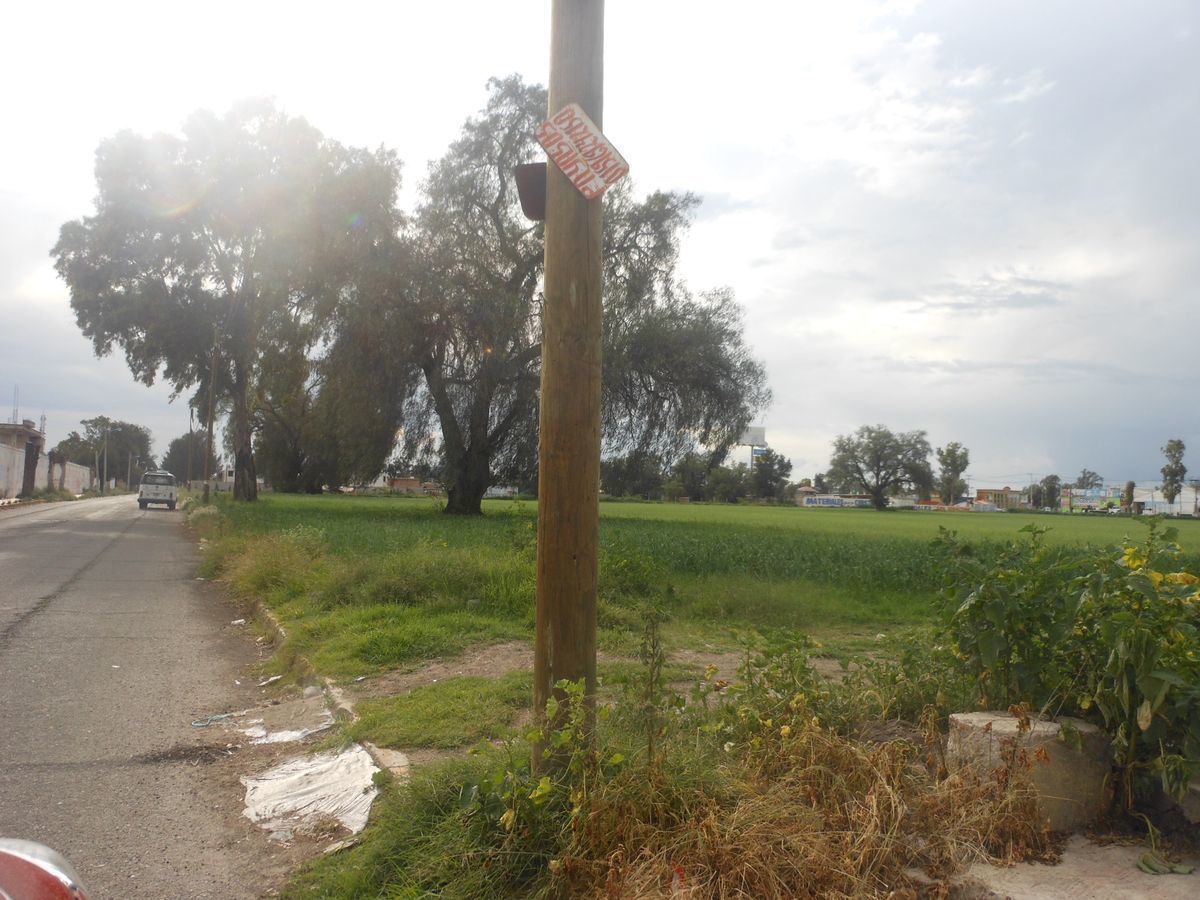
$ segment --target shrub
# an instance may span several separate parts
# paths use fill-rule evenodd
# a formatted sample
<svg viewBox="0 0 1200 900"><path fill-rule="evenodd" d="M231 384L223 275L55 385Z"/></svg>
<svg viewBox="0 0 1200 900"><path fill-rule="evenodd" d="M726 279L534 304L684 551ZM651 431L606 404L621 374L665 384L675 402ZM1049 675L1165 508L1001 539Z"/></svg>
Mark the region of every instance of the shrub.
<svg viewBox="0 0 1200 900"><path fill-rule="evenodd" d="M1027 527L1030 539L1010 545L994 564L978 564L949 532L939 539L944 562L944 624L964 668L975 678L984 705L1030 702L1037 708L1093 720L1105 728L1113 743L1124 803L1131 806L1146 774L1153 773L1167 794L1180 798L1200 771L1200 578L1183 568L1174 529L1162 530L1152 521L1146 540L1108 549L1048 550L1040 539L1043 530Z"/></svg>
<svg viewBox="0 0 1200 900"><path fill-rule="evenodd" d="M650 617L642 650L644 668L613 706L599 708L599 732L592 729L579 684L558 684L565 706L551 700L546 719L557 724L495 748L482 745L476 761L427 771L387 796L374 828L336 863L321 860L302 873L295 886L307 896L656 896L671 893L713 897L892 896L906 888L906 869L921 868L942 877L981 856L1020 857L1045 843L1030 792L1007 781L929 775L916 762L917 746L900 740L874 745L853 741L820 724L820 685L805 662L805 642L749 653L735 685L721 684L708 673L687 703L666 686L656 617ZM546 755L540 768L530 764L544 746Z"/></svg>

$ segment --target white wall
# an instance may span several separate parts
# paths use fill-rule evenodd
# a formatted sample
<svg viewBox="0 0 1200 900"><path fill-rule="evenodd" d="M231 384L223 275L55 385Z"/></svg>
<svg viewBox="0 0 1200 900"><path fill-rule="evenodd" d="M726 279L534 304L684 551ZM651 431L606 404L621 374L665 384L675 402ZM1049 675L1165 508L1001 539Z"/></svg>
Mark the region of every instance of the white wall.
<svg viewBox="0 0 1200 900"><path fill-rule="evenodd" d="M0 444L0 499L16 497L21 491L23 485L25 449L19 449L6 445Z"/></svg>
<svg viewBox="0 0 1200 900"><path fill-rule="evenodd" d="M65 470L56 464L51 471L48 455L40 453L36 470L35 489L57 488L61 479L63 488L78 496L92 485L92 475L89 467L72 463L65 463ZM0 499L14 498L20 494L24 480L25 450L0 444Z"/></svg>

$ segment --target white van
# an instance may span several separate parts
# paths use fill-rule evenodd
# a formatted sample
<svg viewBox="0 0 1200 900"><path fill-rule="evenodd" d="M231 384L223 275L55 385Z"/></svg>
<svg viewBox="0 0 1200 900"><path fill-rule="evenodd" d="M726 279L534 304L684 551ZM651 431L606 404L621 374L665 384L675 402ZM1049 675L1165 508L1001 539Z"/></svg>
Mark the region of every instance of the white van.
<svg viewBox="0 0 1200 900"><path fill-rule="evenodd" d="M175 476L169 472L161 471L151 471L142 476L139 490L138 503L140 508L144 510L150 503L163 503L171 510L176 509L177 497L177 485Z"/></svg>

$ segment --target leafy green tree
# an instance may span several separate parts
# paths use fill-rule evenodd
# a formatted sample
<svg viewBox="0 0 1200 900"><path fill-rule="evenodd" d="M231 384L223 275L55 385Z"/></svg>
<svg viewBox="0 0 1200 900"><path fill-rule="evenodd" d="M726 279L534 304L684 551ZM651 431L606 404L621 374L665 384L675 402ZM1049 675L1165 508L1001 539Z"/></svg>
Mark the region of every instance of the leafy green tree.
<svg viewBox="0 0 1200 900"><path fill-rule="evenodd" d="M1074 483L1075 488L1086 490L1103 487L1103 478L1097 473L1091 470L1084 468Z"/></svg>
<svg viewBox="0 0 1200 900"><path fill-rule="evenodd" d="M543 157L533 137L548 108L545 90L512 77L491 82L486 109L468 121L446 154L431 166L412 228L406 234L407 261L396 267L395 288L383 293L364 292L339 305L339 334L359 334L373 346L353 340L345 350L348 359L377 358L396 389L409 391L392 426L402 430L408 455L439 431L448 493L446 513L478 514L484 490L495 480L525 482L536 467L540 378L543 227L523 218L511 172L515 165ZM637 202L624 181L605 196L603 435L605 456L645 453L669 462L702 445L721 458L756 411L770 399L762 366L752 358L743 341L741 311L729 291L692 296L674 275L681 233L697 200L689 195L657 193Z"/></svg>
<svg viewBox="0 0 1200 900"><path fill-rule="evenodd" d="M952 505L965 493L967 486L966 481L961 477L969 465L969 450L957 442L950 442L945 447L937 449L936 454L939 466L939 472L937 484L943 504Z"/></svg>
<svg viewBox="0 0 1200 900"><path fill-rule="evenodd" d="M675 465L672 470L672 478L680 484L682 491L681 496L685 496L694 501L703 501L710 498L709 487L709 474L713 467L712 462L704 454L694 452L685 454Z"/></svg>
<svg viewBox="0 0 1200 900"><path fill-rule="evenodd" d="M201 481L217 469L217 460L215 454L208 454L208 466L204 465L207 446L207 434L203 431L191 431L172 440L162 461L162 468L172 473L181 481ZM188 466L190 461L191 467L190 472Z"/></svg>
<svg viewBox="0 0 1200 900"><path fill-rule="evenodd" d="M750 490L754 497L778 501L784 499L792 469L792 461L768 448L763 454L754 457L750 481Z"/></svg>
<svg viewBox="0 0 1200 900"><path fill-rule="evenodd" d="M155 468L155 460L151 452L152 440L150 431L143 426L102 416L80 420L85 432L72 431L55 448L56 456L75 463L97 469L98 480L105 484L112 478L123 482L129 476L135 484L145 471Z"/></svg>
<svg viewBox="0 0 1200 900"><path fill-rule="evenodd" d="M1047 507L1058 509L1061 499L1062 481L1060 477L1052 474L1046 476L1040 480L1039 485L1041 489L1041 505Z"/></svg>
<svg viewBox="0 0 1200 900"><path fill-rule="evenodd" d="M340 351L315 359L289 348L265 353L254 424L256 461L270 484L279 491L318 493L326 486L366 484L380 474L397 441L394 424L397 399L403 400L404 389L396 390L386 380L386 369L372 380L372 365L361 360L344 360ZM402 473L411 474L411 465Z"/></svg>
<svg viewBox="0 0 1200 900"><path fill-rule="evenodd" d="M717 466L710 471L708 477L708 488L711 498L717 502L730 503L735 503L750 492L750 472L745 463L738 463L733 466Z"/></svg>
<svg viewBox="0 0 1200 900"><path fill-rule="evenodd" d="M1135 489L1135 482L1130 480L1125 483L1121 497L1121 507L1127 510L1132 510L1133 506Z"/></svg>
<svg viewBox="0 0 1200 900"><path fill-rule="evenodd" d="M836 483L851 486L868 494L875 508L881 510L887 507L889 496L901 489L931 484L933 479L928 459L932 451L923 430L896 434L883 425L869 426L863 425L852 435L840 435L835 440L827 478Z"/></svg>
<svg viewBox="0 0 1200 900"><path fill-rule="evenodd" d="M813 478L812 485L820 494L826 494L830 492L831 488L827 481L825 473L816 473Z"/></svg>
<svg viewBox="0 0 1200 900"><path fill-rule="evenodd" d="M609 458L601 462L601 481L602 489L611 496L631 496L651 498L660 497L663 492L664 479L662 461L652 455L635 451L624 456Z"/></svg>
<svg viewBox="0 0 1200 900"><path fill-rule="evenodd" d="M178 393L197 386L192 405L204 412L208 395L230 400L235 471L234 497L253 501L257 495L252 446L252 416L266 348L308 346L319 338L318 324L351 280L356 262L393 237L400 221L394 207L399 164L391 153L347 149L323 137L315 128L260 101L237 105L224 117L198 112L185 123L181 136L161 134L147 138L125 131L102 143L96 155L96 214L64 224L53 252L57 272L67 282L77 322L99 356L120 347L134 376L149 385L161 374Z"/></svg>
<svg viewBox="0 0 1200 900"><path fill-rule="evenodd" d="M1183 461L1184 454L1186 449L1184 441L1180 439L1170 439L1162 450L1167 460L1161 470L1163 478L1162 489L1165 499L1172 505L1181 492L1187 472L1187 468Z"/></svg>

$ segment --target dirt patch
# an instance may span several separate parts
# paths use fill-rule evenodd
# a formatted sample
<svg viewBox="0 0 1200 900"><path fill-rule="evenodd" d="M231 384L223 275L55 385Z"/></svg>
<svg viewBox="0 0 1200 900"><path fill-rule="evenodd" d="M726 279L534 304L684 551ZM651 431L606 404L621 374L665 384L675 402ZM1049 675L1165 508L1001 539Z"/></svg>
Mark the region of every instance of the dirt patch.
<svg viewBox="0 0 1200 900"><path fill-rule="evenodd" d="M460 656L447 658L437 657L418 667L402 671L394 671L367 677L360 681L338 686L351 691L355 699L397 696L407 693L416 688L459 677L498 678L516 671L532 672L534 661L534 647L527 641L512 641L498 644L470 648ZM598 653L598 664L604 664L628 660L610 654Z"/></svg>
<svg viewBox="0 0 1200 900"><path fill-rule="evenodd" d="M710 665L715 667L716 673L714 677L720 680L731 681L736 679L738 669L746 659L743 651L732 651L709 648L698 650L688 648L672 651L669 656L670 662L677 665L690 667L702 672L706 670Z"/></svg>
<svg viewBox="0 0 1200 900"><path fill-rule="evenodd" d="M468 747L452 749L439 749L423 747L424 748L405 748L401 751L408 758L410 766L417 767L441 762L451 759L465 759L471 754Z"/></svg>
<svg viewBox="0 0 1200 900"><path fill-rule="evenodd" d="M459 657L446 658L438 657L415 669L388 672L344 685L357 698L389 697L408 693L415 688L457 677L474 677L497 678L516 670L533 671L533 648L528 642L514 641L482 647L471 648Z"/></svg>
<svg viewBox="0 0 1200 900"><path fill-rule="evenodd" d="M456 657L435 658L418 667L384 673L340 686L350 692L354 699L398 696L409 692L416 688L458 677L498 678L515 671L532 671L534 659L533 646L527 641L512 641L493 645L475 647ZM744 652L714 648L708 649L677 649L670 654L670 662L702 672L710 665L717 667L715 678L733 682L745 658ZM809 661L818 674L830 680L840 680L845 677L845 671L837 660L827 657L812 657ZM597 660L601 664L631 661L615 655L600 653Z"/></svg>
<svg viewBox="0 0 1200 900"><path fill-rule="evenodd" d="M179 744L167 749L139 755L132 758L131 762L137 764L150 764L187 762L195 765L206 764L230 757L240 749L240 745L230 744L201 744L191 745Z"/></svg>

